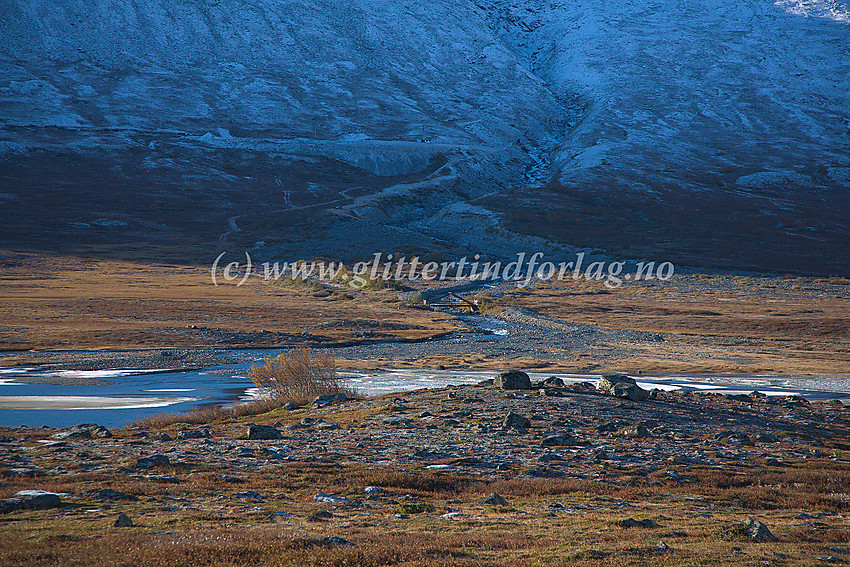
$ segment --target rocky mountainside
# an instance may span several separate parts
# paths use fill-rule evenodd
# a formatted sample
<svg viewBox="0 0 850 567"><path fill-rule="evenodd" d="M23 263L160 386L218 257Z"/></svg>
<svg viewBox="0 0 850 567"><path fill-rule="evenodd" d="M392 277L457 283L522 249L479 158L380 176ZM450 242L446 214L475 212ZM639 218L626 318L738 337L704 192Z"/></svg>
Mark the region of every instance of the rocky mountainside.
<svg viewBox="0 0 850 567"><path fill-rule="evenodd" d="M850 13L841 1L714 0L696 5L664 0L637 2L447 2L221 0L214 3L114 0L47 2L0 1L0 201L11 217L0 234L1 245L61 248L71 242L99 249L115 242L244 247L263 240L266 256L360 255L407 246L452 255L468 250L496 255L519 249L563 250L563 244L596 247L631 256L658 255L681 261L839 273L847 266L850 123ZM755 254L766 245L773 254Z"/></svg>

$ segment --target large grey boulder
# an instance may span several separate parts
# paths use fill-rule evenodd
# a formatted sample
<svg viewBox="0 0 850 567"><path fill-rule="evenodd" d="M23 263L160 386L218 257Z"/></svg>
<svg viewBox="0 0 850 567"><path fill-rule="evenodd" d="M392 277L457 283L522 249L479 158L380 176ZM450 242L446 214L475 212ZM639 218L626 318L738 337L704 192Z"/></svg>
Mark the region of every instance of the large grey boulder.
<svg viewBox="0 0 850 567"><path fill-rule="evenodd" d="M41 510L60 507L62 504L59 494L38 490L26 490L17 492L14 498L0 500L0 513L7 513L19 510Z"/></svg>
<svg viewBox="0 0 850 567"><path fill-rule="evenodd" d="M278 440L283 438L281 432L277 429L273 427L265 425L253 425L249 427L248 436L248 440Z"/></svg>
<svg viewBox="0 0 850 567"><path fill-rule="evenodd" d="M490 495L480 501L482 505L483 504L493 506L507 506L508 502L500 495L496 493L491 493Z"/></svg>
<svg viewBox="0 0 850 567"><path fill-rule="evenodd" d="M506 390L529 390L533 388L529 376L525 372L517 370L510 370L501 373L495 378L494 387Z"/></svg>
<svg viewBox="0 0 850 567"><path fill-rule="evenodd" d="M767 526L761 522L756 521L751 519L745 526L745 533L753 541L758 542L777 541L777 539L771 532Z"/></svg>
<svg viewBox="0 0 850 567"><path fill-rule="evenodd" d="M596 389L607 394L633 401L643 401L649 398L649 392L640 388L632 378L624 374L611 374L602 376Z"/></svg>

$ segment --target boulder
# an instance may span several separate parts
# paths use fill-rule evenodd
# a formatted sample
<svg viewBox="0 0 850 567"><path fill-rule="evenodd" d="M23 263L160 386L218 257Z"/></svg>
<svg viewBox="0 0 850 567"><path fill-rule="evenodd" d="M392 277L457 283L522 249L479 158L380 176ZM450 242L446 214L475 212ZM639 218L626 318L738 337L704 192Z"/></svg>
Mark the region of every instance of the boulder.
<svg viewBox="0 0 850 567"><path fill-rule="evenodd" d="M778 540L771 532L767 526L761 522L750 519L749 522L740 522L727 525L723 530L722 536L726 539L736 541L744 541L749 540L755 542L770 542Z"/></svg>
<svg viewBox="0 0 850 567"><path fill-rule="evenodd" d="M745 533L752 541L757 542L777 541L777 539L771 532L768 527L764 524L751 519L744 529Z"/></svg>
<svg viewBox="0 0 850 567"><path fill-rule="evenodd" d="M547 447L572 446L576 446L576 439L572 435L566 434L560 434L547 437L542 440L541 445Z"/></svg>
<svg viewBox="0 0 850 567"><path fill-rule="evenodd" d="M107 438L112 437L111 432L103 426L91 423L85 423L76 425L51 435L51 438L61 440L77 438L83 438L87 439L96 438Z"/></svg>
<svg viewBox="0 0 850 567"><path fill-rule="evenodd" d="M651 436L650 431L645 427L641 425L632 425L624 427L618 431L618 436L628 438L646 438Z"/></svg>
<svg viewBox="0 0 850 567"><path fill-rule="evenodd" d="M178 432L177 437L178 440L196 439L204 439L210 437L210 431L205 429L185 429Z"/></svg>
<svg viewBox="0 0 850 567"><path fill-rule="evenodd" d="M643 401L649 398L649 393L638 386L632 378L624 374L611 374L602 376L596 389L607 394L633 401Z"/></svg>
<svg viewBox="0 0 850 567"><path fill-rule="evenodd" d="M338 536L327 536L318 540L319 545L330 546L351 546L355 544Z"/></svg>
<svg viewBox="0 0 850 567"><path fill-rule="evenodd" d="M543 382L543 386L549 388L561 388L565 387L564 381L560 378L555 376L551 376Z"/></svg>
<svg viewBox="0 0 850 567"><path fill-rule="evenodd" d="M87 499L102 501L138 501L138 497L108 488L94 488L92 489L87 489L80 493L80 496Z"/></svg>
<svg viewBox="0 0 850 567"><path fill-rule="evenodd" d="M13 468L3 471L3 476L10 477L30 477L35 476L39 473L38 469L32 468L21 467L19 468Z"/></svg>
<svg viewBox="0 0 850 567"><path fill-rule="evenodd" d="M750 438L754 441L765 443L775 443L779 441L777 437L768 433L756 433Z"/></svg>
<svg viewBox="0 0 850 567"><path fill-rule="evenodd" d="M337 504L344 504L349 502L348 498L341 496L337 496L332 494L322 493L317 493L312 499L317 502Z"/></svg>
<svg viewBox="0 0 850 567"><path fill-rule="evenodd" d="M511 370L500 373L494 380L494 387L505 390L529 390L533 388L529 376L525 372L517 370Z"/></svg>
<svg viewBox="0 0 850 567"><path fill-rule="evenodd" d="M7 513L19 510L41 510L60 507L62 504L59 494L40 490L26 490L17 492L14 498L0 500L0 513Z"/></svg>
<svg viewBox="0 0 850 567"><path fill-rule="evenodd" d="M158 455L153 455L139 458L136 463L136 468L144 469L156 467L161 467L170 465L170 459L164 455L156 454Z"/></svg>
<svg viewBox="0 0 850 567"><path fill-rule="evenodd" d="M120 513L113 525L115 527L133 527L133 523L131 519L124 513Z"/></svg>
<svg viewBox="0 0 850 567"><path fill-rule="evenodd" d="M247 439L252 440L278 440L283 438L281 432L277 429L273 427L265 425L252 425L249 428Z"/></svg>
<svg viewBox="0 0 850 567"><path fill-rule="evenodd" d="M518 429L527 429L532 426L530 420L519 414L511 412L505 416L502 426L505 429L513 428Z"/></svg>
<svg viewBox="0 0 850 567"><path fill-rule="evenodd" d="M489 496L481 500L481 504L493 506L507 506L508 503L503 497L496 493L491 493Z"/></svg>

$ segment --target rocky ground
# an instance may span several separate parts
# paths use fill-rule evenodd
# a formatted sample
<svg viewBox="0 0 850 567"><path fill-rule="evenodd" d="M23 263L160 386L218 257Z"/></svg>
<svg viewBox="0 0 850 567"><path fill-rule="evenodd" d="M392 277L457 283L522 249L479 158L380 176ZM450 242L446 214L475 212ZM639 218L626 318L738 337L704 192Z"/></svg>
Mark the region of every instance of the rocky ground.
<svg viewBox="0 0 850 567"><path fill-rule="evenodd" d="M155 558L161 564L483 565L498 564L644 564L814 564L847 562L850 537L850 414L839 403L809 403L798 398L768 398L757 394L730 396L637 391L626 383L600 392L585 383L561 388L556 380L524 390L503 390L489 383L357 400L346 400L205 423L153 421L110 433L95 427L68 429L2 428L0 454L3 478L0 553L9 564L40 565L49 557L63 565L142 564ZM178 543L170 553L162 550L165 542ZM29 493L25 490L46 490L59 496ZM215 547L215 561L203 554Z"/></svg>

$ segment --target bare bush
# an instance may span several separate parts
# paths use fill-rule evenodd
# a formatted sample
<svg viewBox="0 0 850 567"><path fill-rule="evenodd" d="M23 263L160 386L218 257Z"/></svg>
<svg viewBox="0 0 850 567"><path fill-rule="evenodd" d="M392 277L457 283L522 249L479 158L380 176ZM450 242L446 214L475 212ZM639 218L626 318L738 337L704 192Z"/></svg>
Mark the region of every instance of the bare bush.
<svg viewBox="0 0 850 567"><path fill-rule="evenodd" d="M264 360L262 364L253 365L247 375L262 391L265 396L280 402L291 402L300 405L311 401L319 395L341 393L351 396L356 395L353 391L344 387L340 382L336 372L336 363L334 357L326 351L316 353L305 347L299 347L288 352Z"/></svg>

